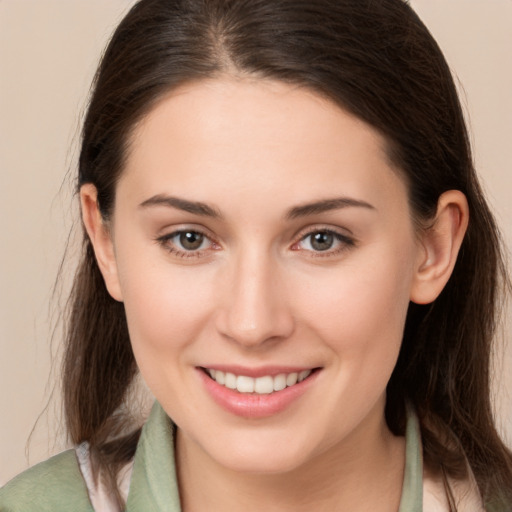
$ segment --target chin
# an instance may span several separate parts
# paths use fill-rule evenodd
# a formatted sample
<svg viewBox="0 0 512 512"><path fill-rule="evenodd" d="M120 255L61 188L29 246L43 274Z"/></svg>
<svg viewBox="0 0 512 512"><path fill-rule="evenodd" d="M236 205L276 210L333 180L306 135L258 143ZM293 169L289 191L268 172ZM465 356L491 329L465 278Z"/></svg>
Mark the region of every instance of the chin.
<svg viewBox="0 0 512 512"><path fill-rule="evenodd" d="M291 436L289 430L282 435L271 435L267 432L261 433L254 432L249 436L242 436L232 435L230 439L213 446L203 446L215 462L228 469L237 473L258 474L282 474L294 471L303 465L314 456L315 448L308 445L307 439Z"/></svg>
<svg viewBox="0 0 512 512"><path fill-rule="evenodd" d="M267 453L260 453L252 455L248 454L241 455L237 454L231 457L227 457L217 461L225 467L233 472L260 475L270 475L283 474L292 472L300 467L305 463L305 459L302 454L276 453L277 452Z"/></svg>

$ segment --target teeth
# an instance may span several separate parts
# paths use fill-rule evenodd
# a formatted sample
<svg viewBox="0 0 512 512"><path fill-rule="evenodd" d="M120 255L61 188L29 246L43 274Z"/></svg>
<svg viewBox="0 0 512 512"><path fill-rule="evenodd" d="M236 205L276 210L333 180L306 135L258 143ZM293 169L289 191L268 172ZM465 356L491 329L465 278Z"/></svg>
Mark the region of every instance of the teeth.
<svg viewBox="0 0 512 512"><path fill-rule="evenodd" d="M249 377L245 376L238 376L236 380L236 388L239 392L244 393L250 393L254 392L255 388L255 380Z"/></svg>
<svg viewBox="0 0 512 512"><path fill-rule="evenodd" d="M225 380L224 384L227 388L232 389L236 389L237 387L237 378L234 374L230 373L226 373L224 381ZM217 373L221 373L223 372L216 371L216 376L218 374Z"/></svg>
<svg viewBox="0 0 512 512"><path fill-rule="evenodd" d="M279 391L286 388L287 384L287 378L285 374L280 374L273 378L273 387L274 391Z"/></svg>
<svg viewBox="0 0 512 512"><path fill-rule="evenodd" d="M255 379L254 391L259 394L271 394L274 390L274 386L273 377L269 376L260 377Z"/></svg>
<svg viewBox="0 0 512 512"><path fill-rule="evenodd" d="M225 376L224 372L219 371L215 371L215 376L213 377L219 384L224 385L225 385Z"/></svg>
<svg viewBox="0 0 512 512"><path fill-rule="evenodd" d="M305 371L301 371L298 376L298 382L301 382L311 373L310 370L303 370Z"/></svg>
<svg viewBox="0 0 512 512"><path fill-rule="evenodd" d="M297 383L298 375L298 373L290 373L286 378L286 382L287 386L291 386Z"/></svg>
<svg viewBox="0 0 512 512"><path fill-rule="evenodd" d="M235 374L227 372L226 373L219 370L207 369L208 374L219 384L242 393L270 394L276 391L280 391L286 388L301 382L311 374L312 370L304 370L299 373L295 372L288 374L281 374L274 376L266 376L255 378L241 375L237 377Z"/></svg>

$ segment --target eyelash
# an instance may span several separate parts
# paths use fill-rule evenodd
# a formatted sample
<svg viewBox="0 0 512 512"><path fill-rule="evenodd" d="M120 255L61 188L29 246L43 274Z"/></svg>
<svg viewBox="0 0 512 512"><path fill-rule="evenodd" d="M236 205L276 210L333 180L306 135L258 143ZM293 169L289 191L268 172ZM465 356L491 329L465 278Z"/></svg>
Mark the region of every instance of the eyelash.
<svg viewBox="0 0 512 512"><path fill-rule="evenodd" d="M340 254L356 245L355 239L330 228L320 228L311 229L300 235L299 240L292 245L292 250L296 251L303 250L310 253L311 257L332 257ZM156 242L162 246L167 251L177 257L185 259L203 257L205 252L213 248L211 247L199 250L182 250L177 248L175 244L170 240L187 233L192 233L202 236L206 240L210 241L210 245L214 246L213 250L217 250L221 246L210 236L199 229L181 229L157 238ZM336 244L336 242L340 245L333 250L329 248L324 251L307 250L298 248L298 245L302 243L310 237L317 234L321 234L333 236Z"/></svg>
<svg viewBox="0 0 512 512"><path fill-rule="evenodd" d="M351 237L330 228L317 227L309 230L301 235L299 241L294 243L292 246L292 250L302 250L298 248L294 249L300 244L314 235L319 234L329 235L334 237L334 242L340 245L334 249L329 248L324 251L305 250L310 253L311 257L320 257L327 258L336 256L348 250L356 245L356 241Z"/></svg>
<svg viewBox="0 0 512 512"><path fill-rule="evenodd" d="M205 240L210 241L210 244L215 246L220 247L218 243L210 236L199 229L181 229L157 238L156 240L165 250L179 258L187 259L188 258L195 258L202 257L205 251L210 249L194 250L182 250L177 248L175 244L171 242L174 238L187 233L192 233L203 236Z"/></svg>

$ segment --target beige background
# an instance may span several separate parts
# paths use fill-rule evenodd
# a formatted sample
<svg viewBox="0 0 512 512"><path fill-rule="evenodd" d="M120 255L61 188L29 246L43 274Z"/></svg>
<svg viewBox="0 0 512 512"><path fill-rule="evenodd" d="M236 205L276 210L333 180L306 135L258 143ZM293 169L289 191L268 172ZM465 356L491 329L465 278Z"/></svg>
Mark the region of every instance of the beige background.
<svg viewBox="0 0 512 512"><path fill-rule="evenodd" d="M0 485L23 469L64 447L59 427L59 398L57 393L38 423L31 440L28 460L26 456L26 443L33 426L46 405L59 369L54 367L53 378L49 378L51 353L58 357L59 331L52 332L59 306L57 298L52 299L52 289L75 211L72 206L70 181L64 178L67 171L75 172L76 142L81 115L96 62L107 38L132 1L124 0L0 0ZM512 0L414 0L412 4L437 38L457 76L464 85L463 99L470 117L477 164L510 248L512 244L512 208L510 199L512 151ZM498 404L499 419L508 440L512 442L512 352L510 348L498 358L501 367ZM64 297L71 270L65 266L63 279Z"/></svg>

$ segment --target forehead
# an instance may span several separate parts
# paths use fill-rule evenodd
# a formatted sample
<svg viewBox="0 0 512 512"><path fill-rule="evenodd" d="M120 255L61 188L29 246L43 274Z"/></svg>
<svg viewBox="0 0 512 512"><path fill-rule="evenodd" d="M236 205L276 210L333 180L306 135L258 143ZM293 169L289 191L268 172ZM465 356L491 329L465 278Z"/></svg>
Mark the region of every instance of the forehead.
<svg viewBox="0 0 512 512"><path fill-rule="evenodd" d="M404 187L386 155L386 143L376 130L323 97L307 89L279 82L265 80L224 78L187 84L171 92L138 124L132 136L129 156L120 184L127 183L141 197L164 193L194 195L194 199L209 201L219 192L221 196L228 190L239 193L250 191L272 194L285 188L292 202L303 202L314 196L322 197L333 193L357 195L363 193L377 196L391 187Z"/></svg>

